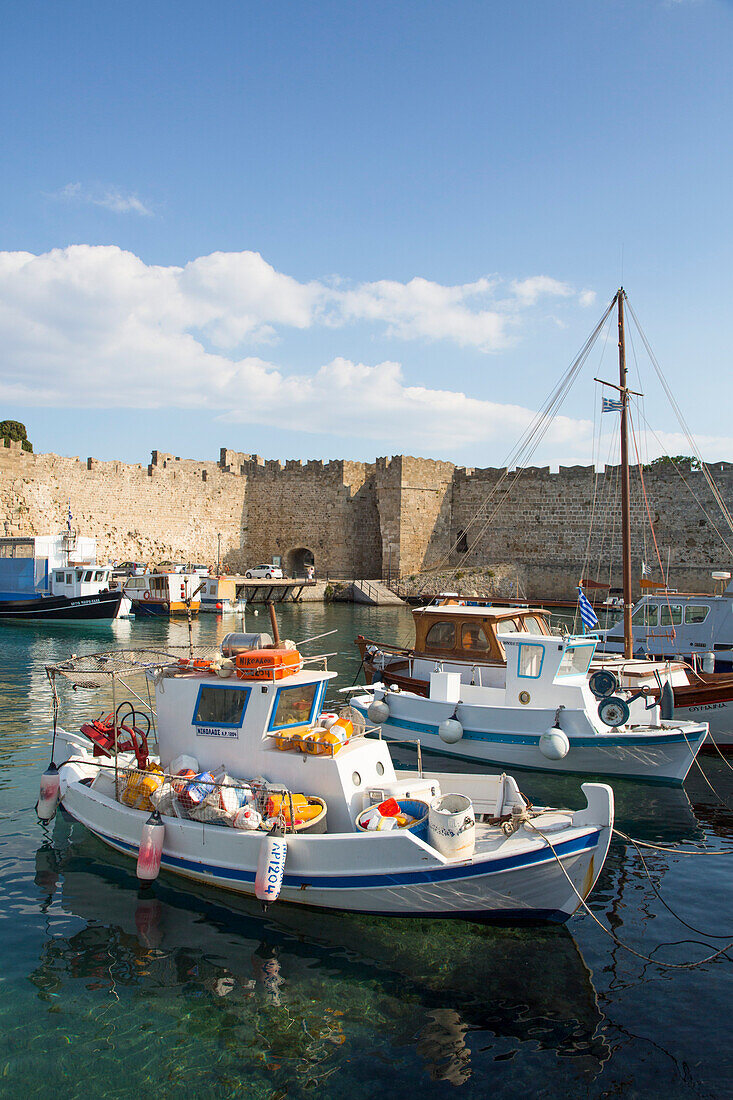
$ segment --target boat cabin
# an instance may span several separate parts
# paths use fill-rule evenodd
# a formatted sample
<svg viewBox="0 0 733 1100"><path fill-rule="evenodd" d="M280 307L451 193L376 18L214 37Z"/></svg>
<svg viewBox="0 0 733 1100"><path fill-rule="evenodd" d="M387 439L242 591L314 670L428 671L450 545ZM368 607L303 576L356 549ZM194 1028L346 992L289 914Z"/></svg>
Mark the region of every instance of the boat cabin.
<svg viewBox="0 0 733 1100"><path fill-rule="evenodd" d="M204 585L200 595L200 611L219 613L244 610L246 603L246 578L241 575L224 575L220 576L209 576L202 578Z"/></svg>
<svg viewBox="0 0 733 1100"><path fill-rule="evenodd" d="M96 595L103 591L107 591L114 587L111 583L112 567L98 567L91 565L77 566L54 569L50 576L50 588L52 595L71 597Z"/></svg>
<svg viewBox="0 0 733 1100"><path fill-rule="evenodd" d="M286 788L322 797L327 803L330 831L353 831L356 816L369 803L368 790L397 781L386 741L355 737L333 755L314 755L297 751L283 751L277 746L284 733L313 726L323 706L328 683L337 673L325 671L299 671L280 680L244 680L234 677L223 679L214 674L173 670L156 684L157 724L161 763L165 771L179 754L193 755L202 770L214 770L223 765L232 776L261 776Z"/></svg>
<svg viewBox="0 0 733 1100"><path fill-rule="evenodd" d="M420 656L504 664L506 659L505 648L498 635L521 632L544 635L551 635L547 612L536 609L478 606L467 606L457 603L434 605L414 609L415 639L414 654Z"/></svg>
<svg viewBox="0 0 733 1100"><path fill-rule="evenodd" d="M176 572L159 572L129 577L123 587L123 594L131 600L133 612L137 615L174 615L187 613L189 599L192 614L198 612L200 603L201 585L206 582L197 574Z"/></svg>
<svg viewBox="0 0 733 1100"><path fill-rule="evenodd" d="M721 595L708 595L667 591L661 591L642 596L632 611L633 654L639 657L682 657L692 660L697 653L701 659L708 652L714 653L715 671L728 671L733 660L733 592L727 591ZM609 653L623 652L623 622L618 622L605 633L604 648Z"/></svg>

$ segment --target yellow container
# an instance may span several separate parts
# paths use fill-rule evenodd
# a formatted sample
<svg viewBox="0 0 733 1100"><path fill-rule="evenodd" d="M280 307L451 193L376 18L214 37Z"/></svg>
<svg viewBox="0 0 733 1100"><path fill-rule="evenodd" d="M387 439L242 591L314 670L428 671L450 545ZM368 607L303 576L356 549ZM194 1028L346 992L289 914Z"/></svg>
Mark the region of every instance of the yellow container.
<svg viewBox="0 0 733 1100"><path fill-rule="evenodd" d="M323 754L335 755L342 746L343 741L337 732L333 732L336 727L332 727L329 731L318 731L308 738L305 745L306 751L314 755Z"/></svg>
<svg viewBox="0 0 733 1100"><path fill-rule="evenodd" d="M282 751L294 750L303 751L303 736L310 732L310 727L306 725L301 726L292 727L274 734L273 735L275 742L277 748Z"/></svg>
<svg viewBox="0 0 733 1100"><path fill-rule="evenodd" d="M309 819L305 816L311 808L307 798L302 794L283 795L279 794L271 794L267 801L266 812L268 817L275 817L282 813L286 823L290 825L290 805L292 800L293 813L296 818ZM318 811L321 807L315 807ZM310 816L317 816L316 813Z"/></svg>
<svg viewBox="0 0 733 1100"><path fill-rule="evenodd" d="M159 788L163 782L163 776L160 767L154 763L150 763L146 771L136 770L128 772L125 787L120 796L120 801L131 808L152 811L154 807L150 799L150 794Z"/></svg>

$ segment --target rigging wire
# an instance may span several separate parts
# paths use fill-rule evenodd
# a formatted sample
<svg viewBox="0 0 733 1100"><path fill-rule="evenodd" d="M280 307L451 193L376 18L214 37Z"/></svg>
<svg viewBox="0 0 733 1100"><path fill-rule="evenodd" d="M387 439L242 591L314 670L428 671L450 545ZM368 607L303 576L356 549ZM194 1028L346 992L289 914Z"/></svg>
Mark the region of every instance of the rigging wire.
<svg viewBox="0 0 733 1100"><path fill-rule="evenodd" d="M467 536L475 524L482 523L463 556L464 563L476 547L523 471L520 463L526 463L533 455L546 435L587 359L615 303L615 296L568 369L556 384L541 407L507 457L499 478L489 494L476 511L463 531L461 537L457 537L447 552L436 562L425 568L426 577L420 587L421 591L427 581L427 575L435 572L449 564L451 556L455 553L462 537ZM502 490L502 496L493 510L489 512L493 499ZM509 489L502 489L506 481L510 481ZM460 568L460 564L455 566L453 574Z"/></svg>
<svg viewBox="0 0 733 1100"><path fill-rule="evenodd" d="M718 489L695 441L678 403L673 395L649 342L633 309L627 300L628 310L636 326L656 373L689 445L698 461L702 472L728 526L733 534L733 518Z"/></svg>
<svg viewBox="0 0 733 1100"><path fill-rule="evenodd" d="M727 551L733 556L733 548L729 545L724 536L702 502L688 482L683 473L681 465L672 456L668 456L671 463L687 489L699 507L706 519L717 535ZM651 434L657 442L663 451L664 447L656 432L651 426L645 416L643 416L645 427Z"/></svg>

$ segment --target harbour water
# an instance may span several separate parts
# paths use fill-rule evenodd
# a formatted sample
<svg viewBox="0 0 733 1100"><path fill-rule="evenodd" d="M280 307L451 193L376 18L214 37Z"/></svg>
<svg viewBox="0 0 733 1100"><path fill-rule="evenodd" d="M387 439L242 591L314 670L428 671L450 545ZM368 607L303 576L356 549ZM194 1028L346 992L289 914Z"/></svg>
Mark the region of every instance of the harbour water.
<svg viewBox="0 0 733 1100"><path fill-rule="evenodd" d="M71 654L130 645L185 646L187 625L154 620L94 626L2 626L0 821L0 944L0 1096L77 1097L241 1097L274 1100L320 1097L514 1097L621 1096L724 1097L733 1093L733 1059L727 1028L733 985L731 961L726 956L695 969L669 970L627 953L581 912L564 927L500 928L464 923L330 915L276 905L264 916L259 905L162 875L151 891L140 893L132 864L59 815L49 828L39 827L33 810L40 774L48 762L52 699L43 666ZM633 847L615 840L590 909L619 939L644 955L676 964L702 958L733 938L733 817L694 768L684 790L625 782L615 783L618 828L649 843L699 853L645 850L650 882ZM411 640L411 615L405 609L310 604L279 609L281 634L296 640L336 628L339 632L303 648L309 653L338 651L328 664L341 673L336 687L352 684L360 667L353 640L359 631L390 643ZM519 777L522 789L536 803L581 806L579 779L531 774ZM62 685L62 719L75 727L102 708L93 694ZM704 757L701 764L712 786L733 807L733 773L719 758ZM235 617L200 616L193 626L194 642L209 642L240 625ZM401 745L397 758L414 765L413 751ZM704 934L679 924L664 903ZM246 624L267 629L266 614Z"/></svg>

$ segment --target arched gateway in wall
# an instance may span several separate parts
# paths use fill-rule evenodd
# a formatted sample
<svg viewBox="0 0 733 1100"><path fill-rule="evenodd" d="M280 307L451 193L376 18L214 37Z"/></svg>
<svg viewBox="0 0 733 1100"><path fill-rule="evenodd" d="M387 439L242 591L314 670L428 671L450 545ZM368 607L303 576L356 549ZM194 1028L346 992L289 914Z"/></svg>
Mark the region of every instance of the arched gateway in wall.
<svg viewBox="0 0 733 1100"><path fill-rule="evenodd" d="M315 560L313 552L307 548L302 547L289 550L285 556L285 565L287 574L294 577L301 577L305 576L308 568L315 566Z"/></svg>

